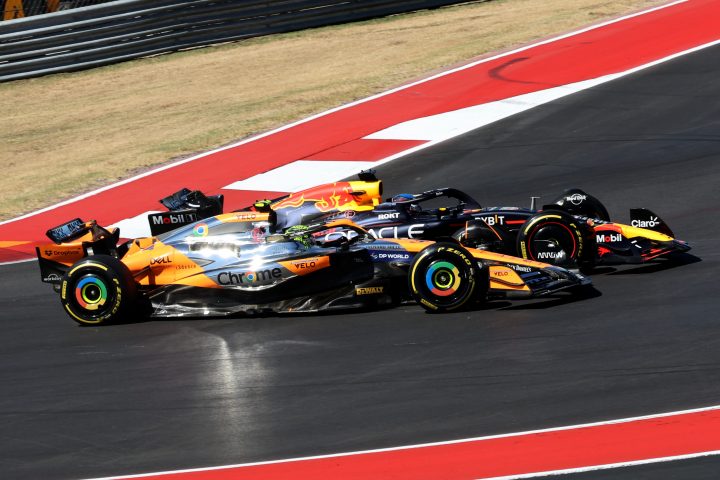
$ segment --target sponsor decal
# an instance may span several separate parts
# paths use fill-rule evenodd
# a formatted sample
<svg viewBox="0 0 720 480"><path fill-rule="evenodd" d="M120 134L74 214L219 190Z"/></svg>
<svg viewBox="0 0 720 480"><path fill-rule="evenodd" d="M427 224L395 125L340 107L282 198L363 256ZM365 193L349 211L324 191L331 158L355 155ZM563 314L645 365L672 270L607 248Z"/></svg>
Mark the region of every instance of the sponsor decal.
<svg viewBox="0 0 720 480"><path fill-rule="evenodd" d="M193 227L193 235L199 237L203 237L207 236L209 232L209 228L207 224L205 223L199 223Z"/></svg>
<svg viewBox="0 0 720 480"><path fill-rule="evenodd" d="M377 250L381 251L386 250L400 250L405 251L405 249L401 246L397 244L384 244L379 245L373 244L372 243L365 246L365 248L369 250Z"/></svg>
<svg viewBox="0 0 720 480"><path fill-rule="evenodd" d="M496 266L490 266L490 280L496 284L498 283L502 285L502 286L498 288L525 289L525 282L520 278L516 272L507 265L505 266L498 265Z"/></svg>
<svg viewBox="0 0 720 480"><path fill-rule="evenodd" d="M524 266L511 264L508 264L509 267L516 271L521 272L528 273L532 271L531 267Z"/></svg>
<svg viewBox="0 0 720 480"><path fill-rule="evenodd" d="M120 288L118 280L114 279L113 280L114 284L115 282L116 288L116 297L115 302L111 311L110 315L113 315L117 313L121 304L122 298L122 289Z"/></svg>
<svg viewBox="0 0 720 480"><path fill-rule="evenodd" d="M163 256L151 259L150 263L151 267L153 265L164 264L168 264L172 263L172 260L168 254L163 255Z"/></svg>
<svg viewBox="0 0 720 480"><path fill-rule="evenodd" d="M437 250L440 251L446 250L451 253L455 254L461 258L468 266L472 266L472 262L465 254L458 250L454 248L448 247L443 247Z"/></svg>
<svg viewBox="0 0 720 480"><path fill-rule="evenodd" d="M198 269L199 267L197 265L193 264L179 264L174 266L175 270L179 270Z"/></svg>
<svg viewBox="0 0 720 480"><path fill-rule="evenodd" d="M412 257L410 253L383 252L379 252L371 251L371 256L374 261L386 262L395 261L409 261Z"/></svg>
<svg viewBox="0 0 720 480"><path fill-rule="evenodd" d="M59 282L61 281L61 277L57 274L56 273L52 273L42 279L44 283L45 282Z"/></svg>
<svg viewBox="0 0 720 480"><path fill-rule="evenodd" d="M563 251L554 252L550 251L551 252L538 252L537 258L540 259L553 259L555 260L560 259L565 257L565 252Z"/></svg>
<svg viewBox="0 0 720 480"><path fill-rule="evenodd" d="M380 286L376 287L358 287L355 291L356 295L365 295L382 294L384 290L384 287Z"/></svg>
<svg viewBox="0 0 720 480"><path fill-rule="evenodd" d="M249 285L257 283L267 282L281 277L282 275L280 268L272 268L274 269L258 270L254 272L243 272L239 273L229 272L222 272L217 275L218 284L226 286L229 285Z"/></svg>
<svg viewBox="0 0 720 480"><path fill-rule="evenodd" d="M486 224L490 226L499 225L505 225L505 217L502 215L495 215L493 216L486 216L480 217Z"/></svg>
<svg viewBox="0 0 720 480"><path fill-rule="evenodd" d="M395 213L391 213L379 214L378 217L379 220L394 219L395 219L399 218L400 214L401 213L397 212Z"/></svg>
<svg viewBox="0 0 720 480"><path fill-rule="evenodd" d="M45 256L49 257L68 256L75 256L81 253L80 249L68 250L55 250L45 249L44 252Z"/></svg>
<svg viewBox="0 0 720 480"><path fill-rule="evenodd" d="M240 221L247 221L254 220L258 218L258 215L254 212L242 212L244 213L240 213L236 214L236 219Z"/></svg>
<svg viewBox="0 0 720 480"><path fill-rule="evenodd" d="M194 222L198 219L197 215L193 213L171 214L164 213L160 214L150 215L151 220L153 225L165 225L186 224Z"/></svg>
<svg viewBox="0 0 720 480"><path fill-rule="evenodd" d="M420 302L420 303L434 310L436 310L439 308L433 304L425 299L421 297Z"/></svg>
<svg viewBox="0 0 720 480"><path fill-rule="evenodd" d="M567 197L567 201L568 200L574 205L579 205L588 198L587 197L586 195L582 195L578 193L576 193L572 195Z"/></svg>
<svg viewBox="0 0 720 480"><path fill-rule="evenodd" d="M313 269L317 266L316 261L310 260L308 261L304 261L294 262L292 263L295 268L300 270L305 269Z"/></svg>
<svg viewBox="0 0 720 480"><path fill-rule="evenodd" d="M297 275L304 275L320 269L325 268L330 266L330 261L328 256L324 256L322 257L313 257L279 262L281 265Z"/></svg>
<svg viewBox="0 0 720 480"><path fill-rule="evenodd" d="M403 235L398 235L398 229L403 227L393 226L395 227L385 227L377 229L369 229L368 233L377 239L388 238L411 238L409 239L420 238L424 233L425 224L413 224L407 227L407 232Z"/></svg>
<svg viewBox="0 0 720 480"><path fill-rule="evenodd" d="M619 242L623 240L622 234L618 233L616 234L608 234L610 235L600 234L596 235L596 242L599 243L610 243Z"/></svg>
<svg viewBox="0 0 720 480"><path fill-rule="evenodd" d="M634 227L645 228L653 228L659 226L662 222L656 217L651 216L649 220L632 220L630 225Z"/></svg>
<svg viewBox="0 0 720 480"><path fill-rule="evenodd" d="M194 252L206 250L230 252L239 257L241 253L241 246L231 242L218 240L213 240L199 241L192 239L188 243L188 247L191 252Z"/></svg>

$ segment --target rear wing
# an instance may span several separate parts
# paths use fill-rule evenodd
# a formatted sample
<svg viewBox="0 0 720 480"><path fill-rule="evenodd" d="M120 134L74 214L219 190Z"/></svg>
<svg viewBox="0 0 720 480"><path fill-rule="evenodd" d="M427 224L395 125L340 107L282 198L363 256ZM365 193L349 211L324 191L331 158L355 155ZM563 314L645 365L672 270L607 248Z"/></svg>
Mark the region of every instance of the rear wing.
<svg viewBox="0 0 720 480"><path fill-rule="evenodd" d="M90 224L78 218L47 230L46 235L48 238L58 245L80 237L90 231Z"/></svg>
<svg viewBox="0 0 720 480"><path fill-rule="evenodd" d="M107 229L99 225L93 220L86 222L79 217L47 230L46 235L54 243L36 246L36 252L43 282L60 285L62 277L76 262L89 255L98 254L112 255L121 258L127 251L127 244L118 245L120 232L118 228Z"/></svg>

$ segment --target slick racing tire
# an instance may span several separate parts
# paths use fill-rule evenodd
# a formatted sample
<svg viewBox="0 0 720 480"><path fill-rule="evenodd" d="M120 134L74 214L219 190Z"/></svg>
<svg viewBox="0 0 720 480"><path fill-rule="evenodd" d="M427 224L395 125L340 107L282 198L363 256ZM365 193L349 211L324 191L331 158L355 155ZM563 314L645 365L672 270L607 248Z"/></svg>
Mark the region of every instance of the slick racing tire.
<svg viewBox="0 0 720 480"><path fill-rule="evenodd" d="M467 250L457 244L444 242L432 245L421 251L416 257L411 265L408 278L410 291L414 299L429 312L439 313L459 310L469 306L477 299L485 299L489 282L486 270L479 268L477 262Z"/></svg>
<svg viewBox="0 0 720 480"><path fill-rule="evenodd" d="M468 222L468 226L460 229L453 234L451 237L465 247L470 248L477 248L485 250L498 251L502 254L500 246L503 239L487 227L482 220L477 220L472 222Z"/></svg>
<svg viewBox="0 0 720 480"><path fill-rule="evenodd" d="M63 277L60 291L61 303L73 320L83 325L101 325L116 322L133 313L137 304L137 287L128 268L116 258L106 255L94 255L81 260L71 267L69 271Z"/></svg>
<svg viewBox="0 0 720 480"><path fill-rule="evenodd" d="M563 267L578 267L585 258L585 239L580 226L574 217L559 211L546 211L529 218L522 226L518 235L517 242L518 254L524 258Z"/></svg>

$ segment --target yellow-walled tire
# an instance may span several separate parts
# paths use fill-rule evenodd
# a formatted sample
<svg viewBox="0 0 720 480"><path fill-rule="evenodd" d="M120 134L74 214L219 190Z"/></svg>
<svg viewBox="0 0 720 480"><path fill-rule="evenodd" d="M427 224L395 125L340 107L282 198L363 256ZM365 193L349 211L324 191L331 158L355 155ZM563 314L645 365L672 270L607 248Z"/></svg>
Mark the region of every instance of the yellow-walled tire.
<svg viewBox="0 0 720 480"><path fill-rule="evenodd" d="M62 280L60 294L62 305L71 318L80 324L94 326L130 320L137 306L137 287L128 268L116 258L106 255L94 255L83 259L72 266L64 276Z"/></svg>
<svg viewBox="0 0 720 480"><path fill-rule="evenodd" d="M479 267L476 261L466 249L457 244L444 242L432 245L421 251L415 258L410 268L408 278L410 291L414 299L425 309L430 312L438 313L455 311L467 308L478 300L486 297L489 282L487 272Z"/></svg>

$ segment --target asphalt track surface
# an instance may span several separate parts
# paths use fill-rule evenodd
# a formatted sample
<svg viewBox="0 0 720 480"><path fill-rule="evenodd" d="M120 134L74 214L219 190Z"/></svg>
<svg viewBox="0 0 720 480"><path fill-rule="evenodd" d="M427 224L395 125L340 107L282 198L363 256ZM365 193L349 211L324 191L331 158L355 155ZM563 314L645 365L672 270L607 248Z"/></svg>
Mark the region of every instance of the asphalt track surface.
<svg viewBox="0 0 720 480"><path fill-rule="evenodd" d="M0 471L6 479L62 479L95 477L239 463L406 445L599 421L720 404L720 303L717 211L720 198L720 48L713 47L532 110L379 168L387 192L414 191L449 185L466 190L486 205L526 205L533 194L548 200L567 187L578 186L602 199L615 219L628 220L628 207L647 206L664 218L680 237L693 243L692 256L662 266L606 269L593 276L598 295L584 300L565 297L526 302L496 302L481 310L442 316L430 315L414 305L370 313L238 319L154 321L101 328L79 328L65 315L56 296L41 283L33 262L0 268ZM572 479L717 478L720 461L715 457L565 476Z"/></svg>

